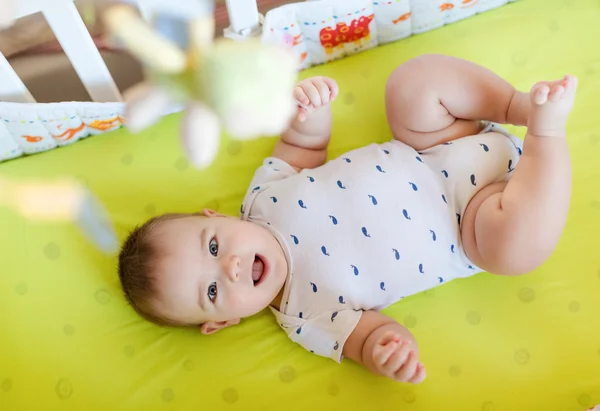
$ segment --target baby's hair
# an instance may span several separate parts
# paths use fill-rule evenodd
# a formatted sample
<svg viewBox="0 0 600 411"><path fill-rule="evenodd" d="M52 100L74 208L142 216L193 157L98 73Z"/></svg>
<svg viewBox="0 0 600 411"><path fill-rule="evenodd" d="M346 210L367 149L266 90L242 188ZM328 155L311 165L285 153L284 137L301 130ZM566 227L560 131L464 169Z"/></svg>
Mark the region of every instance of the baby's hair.
<svg viewBox="0 0 600 411"><path fill-rule="evenodd" d="M118 260L118 269L120 281L125 297L134 310L145 319L158 325L167 326L187 326L182 324L163 318L152 309L151 304L157 293L152 276L152 272L155 268L156 261L159 256L153 238L153 234L158 225L166 221L188 217L196 214L170 213L152 218L140 226L135 227L130 233L121 248Z"/></svg>

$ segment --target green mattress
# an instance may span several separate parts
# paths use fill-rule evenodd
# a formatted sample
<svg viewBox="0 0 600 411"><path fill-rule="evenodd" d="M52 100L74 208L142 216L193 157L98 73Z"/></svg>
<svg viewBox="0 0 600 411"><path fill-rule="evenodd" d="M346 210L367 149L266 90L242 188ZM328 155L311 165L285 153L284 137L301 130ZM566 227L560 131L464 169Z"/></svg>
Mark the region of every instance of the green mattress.
<svg viewBox="0 0 600 411"><path fill-rule="evenodd" d="M580 77L580 89L567 131L574 169L572 207L564 236L552 257L538 270L522 277L505 278L484 274L452 282L399 302L384 311L408 327L418 339L429 377L419 386L395 383L373 375L347 360L341 365L313 355L288 340L267 311L232 328L208 337L193 329L165 329L143 322L126 304L119 287L115 257L102 255L71 225L36 225L5 209L0 210L0 411L66 410L306 410L361 409L386 410L581 411L600 402L600 121L600 2L596 0L523 0L463 21L302 72L299 76L327 75L338 79L341 97L333 104L334 122L330 158L369 142L381 142L391 139L384 113L384 83L396 65L422 53L443 53L465 58L490 68L525 91L537 80L558 78L569 72ZM121 239L136 224L162 212L192 212L208 206L225 213L236 214L248 183L262 158L270 154L276 140L270 137L242 143L224 137L217 161L206 171L196 171L185 160L178 139L179 115L171 115L149 130L134 136L124 129L47 152L0 164L0 173L14 178L76 176L106 204ZM524 136L524 128L511 128L518 136Z"/></svg>

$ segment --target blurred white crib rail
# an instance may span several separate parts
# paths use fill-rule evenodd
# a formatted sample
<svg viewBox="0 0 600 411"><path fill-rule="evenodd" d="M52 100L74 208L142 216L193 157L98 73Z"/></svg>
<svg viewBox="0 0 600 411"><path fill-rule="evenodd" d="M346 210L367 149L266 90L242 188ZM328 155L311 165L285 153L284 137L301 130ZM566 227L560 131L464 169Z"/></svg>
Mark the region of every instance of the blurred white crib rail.
<svg viewBox="0 0 600 411"><path fill-rule="evenodd" d="M72 0L13 0L14 7L16 7L14 17L18 19L35 13L41 12L61 45L91 98L94 102L116 102L121 101L121 95L112 77L82 19ZM35 102L34 98L13 70L5 57L0 52L0 101L22 102L31 103Z"/></svg>

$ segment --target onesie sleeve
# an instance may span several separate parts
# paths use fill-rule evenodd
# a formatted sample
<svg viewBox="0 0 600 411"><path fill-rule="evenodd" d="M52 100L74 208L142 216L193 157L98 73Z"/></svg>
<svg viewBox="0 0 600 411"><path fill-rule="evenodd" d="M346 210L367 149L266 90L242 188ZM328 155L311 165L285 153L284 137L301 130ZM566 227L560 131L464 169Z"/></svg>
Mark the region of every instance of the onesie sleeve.
<svg viewBox="0 0 600 411"><path fill-rule="evenodd" d="M286 162L276 157L266 157L263 163L256 171L250 184L250 191L258 185L283 179L293 175L297 174L296 170Z"/></svg>
<svg viewBox="0 0 600 411"><path fill-rule="evenodd" d="M362 315L362 310L351 310L346 310L325 312L306 319L302 319L295 317L290 317L278 312L275 314L281 325L286 332L291 340L297 343L307 350L313 353L321 356L330 358L341 364L343 357L342 353L344 345L351 334L357 325Z"/></svg>

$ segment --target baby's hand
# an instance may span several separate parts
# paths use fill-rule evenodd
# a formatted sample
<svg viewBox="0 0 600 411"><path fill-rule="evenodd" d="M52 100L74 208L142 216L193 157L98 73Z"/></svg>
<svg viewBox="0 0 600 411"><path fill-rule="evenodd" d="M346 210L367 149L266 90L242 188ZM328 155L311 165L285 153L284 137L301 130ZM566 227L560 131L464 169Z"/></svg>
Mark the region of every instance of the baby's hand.
<svg viewBox="0 0 600 411"><path fill-rule="evenodd" d="M403 339L401 335L397 333L391 332L383 335L381 339L376 343L373 349L373 362L380 373L396 381L413 383L416 384L422 382L426 375L425 369L422 363L418 362L418 354L411 348L411 340Z"/></svg>
<svg viewBox="0 0 600 411"><path fill-rule="evenodd" d="M333 78L317 76L300 81L294 89L293 95L298 105L297 120L303 122L308 118L308 114L322 107L326 106L336 98L338 94L338 85Z"/></svg>

